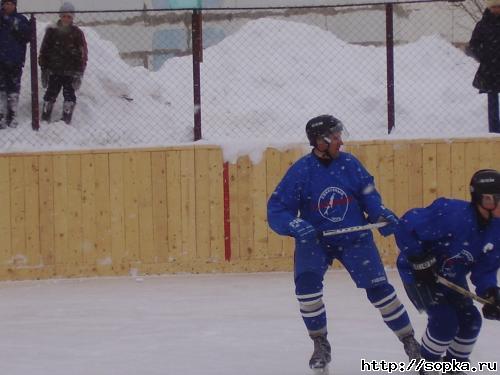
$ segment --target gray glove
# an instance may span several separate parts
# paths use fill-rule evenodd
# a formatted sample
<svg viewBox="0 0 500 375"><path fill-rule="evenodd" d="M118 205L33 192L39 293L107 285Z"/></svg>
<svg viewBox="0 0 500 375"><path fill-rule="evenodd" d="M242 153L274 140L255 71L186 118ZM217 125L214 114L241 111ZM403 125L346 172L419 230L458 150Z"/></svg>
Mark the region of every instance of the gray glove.
<svg viewBox="0 0 500 375"><path fill-rule="evenodd" d="M50 75L50 71L47 69L42 69L41 72L41 83L43 88L47 88L48 86L49 79Z"/></svg>
<svg viewBox="0 0 500 375"><path fill-rule="evenodd" d="M82 82L83 74L82 72L78 72L73 75L73 79L72 84L74 90L76 91L80 89Z"/></svg>

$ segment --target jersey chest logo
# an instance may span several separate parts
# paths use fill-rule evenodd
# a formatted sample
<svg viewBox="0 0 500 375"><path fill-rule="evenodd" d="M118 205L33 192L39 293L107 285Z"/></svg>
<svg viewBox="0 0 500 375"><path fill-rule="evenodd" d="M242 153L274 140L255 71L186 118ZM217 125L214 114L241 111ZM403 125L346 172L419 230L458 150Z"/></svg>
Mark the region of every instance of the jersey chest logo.
<svg viewBox="0 0 500 375"><path fill-rule="evenodd" d="M474 258L472 254L467 250L463 249L461 252L445 260L442 265L441 271L444 276L455 277L457 273L457 268L463 266L467 267L474 262Z"/></svg>
<svg viewBox="0 0 500 375"><path fill-rule="evenodd" d="M339 222L343 220L347 212L349 204L349 200L347 194L341 189L337 187L328 187L323 191L319 197L318 202L318 210L322 216L326 219L335 223Z"/></svg>
<svg viewBox="0 0 500 375"><path fill-rule="evenodd" d="M484 246L482 250L483 253L485 254L493 250L494 249L494 245L490 242L485 245Z"/></svg>

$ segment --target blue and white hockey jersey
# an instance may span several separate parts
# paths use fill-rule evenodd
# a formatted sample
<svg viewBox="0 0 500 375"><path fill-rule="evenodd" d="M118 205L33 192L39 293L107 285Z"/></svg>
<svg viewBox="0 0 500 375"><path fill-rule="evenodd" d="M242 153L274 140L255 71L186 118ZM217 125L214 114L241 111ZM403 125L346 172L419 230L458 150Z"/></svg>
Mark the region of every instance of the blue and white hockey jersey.
<svg viewBox="0 0 500 375"><path fill-rule="evenodd" d="M373 178L356 158L349 153L341 152L338 158L333 160L327 165L323 164L313 153L304 156L291 166L271 196L268 202L268 218L269 224L273 230L282 235L291 235L289 223L298 216L312 225L316 230L321 231L363 225L377 220L384 209L381 202L381 198L374 186ZM324 238L328 242L338 245L355 241L361 236L371 236L371 232L364 231ZM369 214L367 219L365 213Z"/></svg>
<svg viewBox="0 0 500 375"><path fill-rule="evenodd" d="M403 281L407 283L414 282L408 258L419 257L429 252L435 255L437 260L438 273L449 280L465 288L467 284L466 276L470 273L472 282L476 287L476 292L481 296L489 288L497 285L497 273L500 266L500 218L491 219L487 226L479 225L478 214L474 206L469 202L451 199L439 198L428 207L412 209L403 216L399 227L395 234L396 241L401 252L398 258L398 268Z"/></svg>

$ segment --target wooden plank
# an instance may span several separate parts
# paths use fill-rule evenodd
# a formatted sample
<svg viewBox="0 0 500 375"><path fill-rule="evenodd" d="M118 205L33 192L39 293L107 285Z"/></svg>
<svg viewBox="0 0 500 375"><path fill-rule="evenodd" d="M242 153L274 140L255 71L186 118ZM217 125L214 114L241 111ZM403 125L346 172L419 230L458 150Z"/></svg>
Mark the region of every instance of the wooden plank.
<svg viewBox="0 0 500 375"><path fill-rule="evenodd" d="M231 236L231 260L236 261L240 259L240 240L239 242L240 235L239 231L240 227L239 206L240 199L238 189L238 164L229 164L229 184L230 206L230 214Z"/></svg>
<svg viewBox="0 0 500 375"><path fill-rule="evenodd" d="M248 259L253 258L254 249L253 236L253 207L251 195L251 182L252 165L249 156L244 156L239 158L238 157L237 166L238 170L237 174L238 194L239 236L240 259Z"/></svg>
<svg viewBox="0 0 500 375"><path fill-rule="evenodd" d="M480 169L486 169L491 168L495 169L493 165L494 163L494 147L495 143L491 142L484 142L480 145L479 154L479 161ZM500 144L496 144L496 147L500 147Z"/></svg>
<svg viewBox="0 0 500 375"><path fill-rule="evenodd" d="M422 168L422 181L423 205L426 206L432 203L437 197L437 151L435 143L424 143L422 149L422 159L423 163Z"/></svg>
<svg viewBox="0 0 500 375"><path fill-rule="evenodd" d="M196 255L196 206L195 173L194 148L181 150L180 156L181 176L181 202L182 212L181 221L182 231L181 235L182 245L182 257L189 259L194 259Z"/></svg>
<svg viewBox="0 0 500 375"><path fill-rule="evenodd" d="M11 220L10 197L10 157L0 156L0 192L2 192L0 195L0 240L0 265L6 265L11 259Z"/></svg>
<svg viewBox="0 0 500 375"><path fill-rule="evenodd" d="M468 188L464 183L465 179L465 173L464 169L465 163L465 144L461 143L451 143L451 168L452 172L451 177L451 196L456 199L469 199L468 196L469 193Z"/></svg>
<svg viewBox="0 0 500 375"><path fill-rule="evenodd" d="M82 225L83 231L82 246L84 263L88 265L95 265L97 260L96 243L97 236L96 231L96 213L95 190L96 181L95 180L95 175L94 158L92 154L81 155L81 168L82 190L82 212L83 218Z"/></svg>
<svg viewBox="0 0 500 375"><path fill-rule="evenodd" d="M409 160L409 203L410 207L423 207L423 172L422 145L417 143L410 145L408 162Z"/></svg>
<svg viewBox="0 0 500 375"><path fill-rule="evenodd" d="M196 150L195 157L195 164L196 182L195 186L196 192L196 241L197 245L196 254L196 258L201 259L208 260L210 256L211 240L210 242L211 232L210 201L210 189L211 191L209 171L210 166L209 161L209 150L204 149L202 150Z"/></svg>
<svg viewBox="0 0 500 375"><path fill-rule="evenodd" d="M437 164L437 197L450 197L452 193L451 188L451 147L450 143L438 143L436 147Z"/></svg>
<svg viewBox="0 0 500 375"><path fill-rule="evenodd" d="M123 160L124 164L124 214L126 250L124 256L124 260L128 263L138 261L140 257L139 219L138 198L138 179L139 175L138 168L138 152L126 153Z"/></svg>
<svg viewBox="0 0 500 375"><path fill-rule="evenodd" d="M389 144L378 145L379 165L378 163L379 191L382 197L382 201L385 206L392 210L394 209L394 201L395 203L394 190L395 181L394 172L394 146ZM394 259L390 259L395 247L393 239L389 237L383 237L381 236L379 240L379 250L382 258L388 263L392 263Z"/></svg>
<svg viewBox="0 0 500 375"><path fill-rule="evenodd" d="M54 174L53 161L54 157L49 155L40 155L39 160L39 196L40 200L39 204L40 220L40 248L42 263L46 266L51 266L55 264L55 250L54 195Z"/></svg>
<svg viewBox="0 0 500 375"><path fill-rule="evenodd" d="M167 173L167 220L168 232L169 260L171 261L180 260L182 249L182 229L181 220L182 216L181 193L180 151L171 151L166 153Z"/></svg>
<svg viewBox="0 0 500 375"><path fill-rule="evenodd" d="M473 174L480 169L481 169L480 164L480 152L479 154L480 147L480 143L476 142L469 142L465 144L465 165L464 170L465 174L463 183L467 192L466 199L469 199L470 195L469 194L469 188L470 180Z"/></svg>
<svg viewBox="0 0 500 375"><path fill-rule="evenodd" d="M117 268L124 263L126 246L125 235L125 218L124 201L125 197L124 180L124 162L125 154L119 153L109 155L110 196L111 233L111 257L113 266Z"/></svg>
<svg viewBox="0 0 500 375"><path fill-rule="evenodd" d="M382 196L384 205L392 210L394 206L395 199L394 192L395 179L394 174L394 147L391 145L380 145L378 148L379 156L379 160L378 171L380 180L379 185L380 192Z"/></svg>
<svg viewBox="0 0 500 375"><path fill-rule="evenodd" d="M268 256L267 240L268 242L268 231L266 202L267 198L266 183L266 161L262 159L259 163L252 166L251 187L251 197L253 204L253 234L255 258L262 258Z"/></svg>
<svg viewBox="0 0 500 375"><path fill-rule="evenodd" d="M81 155L67 155L67 195L68 209L67 218L68 240L68 246L66 253L69 260L68 265L83 265L85 245L83 234L84 217L82 209L82 202L85 198L82 193L82 159Z"/></svg>
<svg viewBox="0 0 500 375"><path fill-rule="evenodd" d="M282 174L285 175L288 170L294 163L297 159L297 156L294 150L287 150L281 154L281 162L280 162ZM283 253L283 257L292 257L295 250L295 242L293 238L288 236L281 236L282 245Z"/></svg>
<svg viewBox="0 0 500 375"><path fill-rule="evenodd" d="M39 230L40 226L39 207L39 173L38 158L33 156L28 156L23 158L24 162L25 204L25 211L26 215L25 220L25 231L26 237L25 241L26 245L26 255L28 259L28 265L33 266L38 266L42 265L40 251L40 234Z"/></svg>
<svg viewBox="0 0 500 375"><path fill-rule="evenodd" d="M408 143L403 145L397 145L394 150L394 205L393 207L396 214L401 216L410 208L409 203L409 175L411 172L408 167L409 159L409 147Z"/></svg>
<svg viewBox="0 0 500 375"><path fill-rule="evenodd" d="M25 214L26 215L25 205L24 184L24 164L23 157L12 157L10 163L10 200L11 222L11 236L12 256L16 265L28 265L28 260L26 250Z"/></svg>
<svg viewBox="0 0 500 375"><path fill-rule="evenodd" d="M494 169L499 170L500 170L500 140L498 140L494 143L493 150L493 155L492 164Z"/></svg>
<svg viewBox="0 0 500 375"><path fill-rule="evenodd" d="M67 236L68 232L67 225L68 201L67 194L67 188L68 184L67 177L67 155L56 155L53 160L54 174L54 233L55 237L54 241L55 259L55 265L63 265L69 263L66 255L68 247L68 240Z"/></svg>
<svg viewBox="0 0 500 375"><path fill-rule="evenodd" d="M268 148L265 153L266 165L266 198L269 199L283 176L280 166L280 152L275 149ZM281 236L276 233L268 226L268 253L270 257L281 257L283 253L282 241Z"/></svg>
<svg viewBox="0 0 500 375"><path fill-rule="evenodd" d="M96 250L97 264L100 266L106 266L112 264L112 242L111 215L110 176L109 155L105 153L94 155L95 187L96 243Z"/></svg>
<svg viewBox="0 0 500 375"><path fill-rule="evenodd" d="M210 232L210 257L211 261L219 263L224 260L225 252L224 227L224 208L223 163L222 151L215 148L209 151L209 177L210 195L209 199L210 205L210 219L211 223Z"/></svg>
<svg viewBox="0 0 500 375"><path fill-rule="evenodd" d="M168 261L168 236L167 213L167 169L165 152L154 152L151 154L152 176L153 212L154 247L156 256L159 262L163 263Z"/></svg>
<svg viewBox="0 0 500 375"><path fill-rule="evenodd" d="M140 257L141 261L147 264L155 263L154 241L153 222L153 203L151 165L151 154L148 152L142 152L138 154L138 170L139 175L138 182L138 197L140 248Z"/></svg>

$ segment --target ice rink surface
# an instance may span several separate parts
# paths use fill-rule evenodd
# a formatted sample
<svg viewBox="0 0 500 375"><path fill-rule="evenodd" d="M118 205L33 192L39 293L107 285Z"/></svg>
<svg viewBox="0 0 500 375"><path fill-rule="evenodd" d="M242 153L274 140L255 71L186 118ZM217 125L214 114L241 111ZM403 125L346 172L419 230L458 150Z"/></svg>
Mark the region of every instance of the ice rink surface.
<svg viewBox="0 0 500 375"><path fill-rule="evenodd" d="M10 282L0 282L0 374L5 375L270 375L295 375L312 374L307 365L312 348L299 314L291 273L176 275L152 277L136 277ZM360 359L405 361L401 344L385 326L376 310L368 303L363 291L357 290L345 271L329 271L326 278L325 299L329 321L330 338L333 348L333 361L329 374L349 375L360 374ZM472 358L473 362L499 360L500 322L485 321ZM427 320L410 305L395 271L388 271L389 277L407 308L420 338Z"/></svg>

